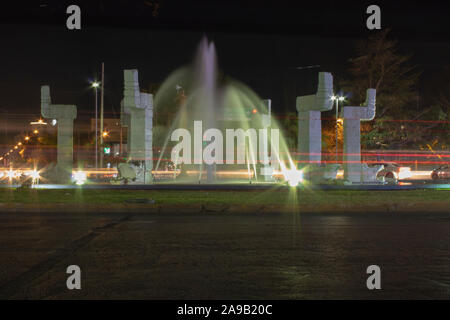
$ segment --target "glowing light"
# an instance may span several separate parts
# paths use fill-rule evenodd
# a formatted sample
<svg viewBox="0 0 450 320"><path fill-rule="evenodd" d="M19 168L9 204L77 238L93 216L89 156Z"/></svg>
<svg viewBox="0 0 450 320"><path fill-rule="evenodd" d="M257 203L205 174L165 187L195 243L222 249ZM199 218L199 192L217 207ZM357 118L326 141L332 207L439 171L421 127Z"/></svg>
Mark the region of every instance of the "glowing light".
<svg viewBox="0 0 450 320"><path fill-rule="evenodd" d="M21 146L23 144L20 142L19 141L18 146Z"/></svg>
<svg viewBox="0 0 450 320"><path fill-rule="evenodd" d="M14 145L14 149L18 149L18 148L17 144L15 147Z"/></svg>
<svg viewBox="0 0 450 320"><path fill-rule="evenodd" d="M41 119L37 120L39 121L34 122L30 122L31 125L46 125L48 124Z"/></svg>
<svg viewBox="0 0 450 320"><path fill-rule="evenodd" d="M103 168L105 169L89 170L82 171L82 172L88 176L90 175L97 174L102 174L107 175L116 174L118 173L117 169L113 168L107 169L109 168ZM81 169L76 171L73 171L72 173L73 177L77 172L81 172Z"/></svg>
<svg viewBox="0 0 450 320"><path fill-rule="evenodd" d="M413 174L412 173L410 167L400 167L398 174L398 178L401 179L409 178L412 177Z"/></svg>
<svg viewBox="0 0 450 320"><path fill-rule="evenodd" d="M33 132L34 134L38 134L40 132L38 130L34 130Z"/></svg>
<svg viewBox="0 0 450 320"><path fill-rule="evenodd" d="M160 175L169 174L179 173L182 171L178 169L176 170L152 170L152 174L162 174ZM187 173L189 174L189 170Z"/></svg>
<svg viewBox="0 0 450 320"><path fill-rule="evenodd" d="M338 118L337 121L339 123L343 123L343 119L342 118Z"/></svg>
<svg viewBox="0 0 450 320"><path fill-rule="evenodd" d="M73 173L73 176L72 174L74 180L77 185L81 185L85 183L86 181L87 176L85 172L81 171L76 171L78 172Z"/></svg>
<svg viewBox="0 0 450 320"><path fill-rule="evenodd" d="M11 170L10 170L6 172L6 177L10 179L10 180L14 178L16 176L16 172Z"/></svg>
<svg viewBox="0 0 450 320"><path fill-rule="evenodd" d="M238 176L247 177L255 175L253 170L239 170L237 171L216 171L216 175L223 175ZM195 174L199 174L201 172L198 170L188 170L185 172L189 175ZM206 171L202 171L201 173L206 175ZM155 172L157 171L152 171L152 173ZM171 172L173 171L169 171L167 172Z"/></svg>
<svg viewBox="0 0 450 320"><path fill-rule="evenodd" d="M104 136L102 137L108 137L109 135L110 134L106 131L103 131L102 135Z"/></svg>
<svg viewBox="0 0 450 320"><path fill-rule="evenodd" d="M28 170L27 175L34 179L39 179L40 177L39 172L36 170L31 170L33 171L29 171Z"/></svg>
<svg viewBox="0 0 450 320"><path fill-rule="evenodd" d="M303 172L300 170L293 168L295 169L286 169L283 174L284 174L285 178L290 186L292 187L296 187L299 183L303 181Z"/></svg>
<svg viewBox="0 0 450 320"><path fill-rule="evenodd" d="M40 175L38 170L34 169L35 170L29 170L24 173L28 176L28 177L32 179L32 184L34 185L39 183Z"/></svg>
<svg viewBox="0 0 450 320"><path fill-rule="evenodd" d="M423 176L428 176L432 174L432 171L411 171L413 177L414 176L420 176L425 175Z"/></svg>
<svg viewBox="0 0 450 320"><path fill-rule="evenodd" d="M334 94L331 98L331 100L335 101L336 100L342 101L346 99L345 98L344 96L334 96Z"/></svg>
<svg viewBox="0 0 450 320"><path fill-rule="evenodd" d="M100 83L99 85L99 82L95 82L97 81L93 82L92 85L91 83L92 87L96 88L99 87Z"/></svg>
<svg viewBox="0 0 450 320"><path fill-rule="evenodd" d="M27 141L30 139L29 135L28 137L27 135L24 139Z"/></svg>
<svg viewBox="0 0 450 320"><path fill-rule="evenodd" d="M53 127L54 126L57 124L57 120L55 119L53 119L51 123Z"/></svg>

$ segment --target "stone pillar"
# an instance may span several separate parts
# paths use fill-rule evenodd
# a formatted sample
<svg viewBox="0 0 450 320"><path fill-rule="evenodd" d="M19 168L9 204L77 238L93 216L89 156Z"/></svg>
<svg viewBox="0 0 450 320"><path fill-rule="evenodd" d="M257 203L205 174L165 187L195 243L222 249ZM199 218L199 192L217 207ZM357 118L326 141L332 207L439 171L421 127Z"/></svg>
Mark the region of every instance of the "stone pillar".
<svg viewBox="0 0 450 320"><path fill-rule="evenodd" d="M152 138L153 116L153 95L140 92L138 78L138 71L134 69L132 70L124 70L124 98L122 102L122 106L121 119L122 125L128 127L128 138L127 142L128 156L129 161L138 161L141 167L137 175L137 181L144 183L151 183L152 179L151 173L153 165Z"/></svg>
<svg viewBox="0 0 450 320"><path fill-rule="evenodd" d="M365 180L363 170L361 163L360 125L360 121L368 121L373 120L375 113L376 89L367 89L366 96L366 100L363 106L346 106L343 108L344 144L343 148L344 156L344 178L351 182L360 183Z"/></svg>
<svg viewBox="0 0 450 320"><path fill-rule="evenodd" d="M73 119L67 118L61 118L57 120L58 127L57 138L58 147L57 158L58 166L64 167L71 172L73 164Z"/></svg>
<svg viewBox="0 0 450 320"><path fill-rule="evenodd" d="M320 165L321 159L321 111L298 111L298 150L299 154L298 159L300 161L300 165L304 166L308 163L319 163Z"/></svg>
<svg viewBox="0 0 450 320"><path fill-rule="evenodd" d="M321 134L321 112L331 110L334 102L330 99L333 95L333 78L331 73L321 72L319 74L318 91L313 95L303 96L297 97L296 106L298 113L298 149L299 155L297 159L300 161L300 166L304 166L308 163L321 163L321 147L322 143Z"/></svg>
<svg viewBox="0 0 450 320"><path fill-rule="evenodd" d="M44 118L53 119L57 119L57 182L62 183L66 183L70 182L73 166L73 122L77 114L77 107L74 105L57 105L51 103L50 90L49 86L47 85L41 87L41 113Z"/></svg>

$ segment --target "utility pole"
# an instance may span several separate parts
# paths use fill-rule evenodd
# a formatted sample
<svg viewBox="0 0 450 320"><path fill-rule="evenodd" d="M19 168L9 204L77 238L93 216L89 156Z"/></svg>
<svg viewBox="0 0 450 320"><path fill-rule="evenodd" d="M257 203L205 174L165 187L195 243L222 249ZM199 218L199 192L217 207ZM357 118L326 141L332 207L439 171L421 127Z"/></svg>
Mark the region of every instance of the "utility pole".
<svg viewBox="0 0 450 320"><path fill-rule="evenodd" d="M101 92L100 121L100 145L102 149L100 153L100 167L103 168L103 135L104 127L103 129L104 115L104 64L102 61L102 71L101 88Z"/></svg>
<svg viewBox="0 0 450 320"><path fill-rule="evenodd" d="M98 98L97 89L99 85L100 84L96 81L95 81L91 84L95 91L94 90L95 94L95 168L99 167L98 166Z"/></svg>
<svg viewBox="0 0 450 320"><path fill-rule="evenodd" d="M338 114L339 104L339 100L337 97L336 102L336 118L335 129L336 149L336 165L338 162Z"/></svg>
<svg viewBox="0 0 450 320"><path fill-rule="evenodd" d="M98 85L96 85L94 86L95 92L95 167L97 170L98 166L98 130L97 126L98 120L98 106L97 99L98 101L97 94L97 89Z"/></svg>

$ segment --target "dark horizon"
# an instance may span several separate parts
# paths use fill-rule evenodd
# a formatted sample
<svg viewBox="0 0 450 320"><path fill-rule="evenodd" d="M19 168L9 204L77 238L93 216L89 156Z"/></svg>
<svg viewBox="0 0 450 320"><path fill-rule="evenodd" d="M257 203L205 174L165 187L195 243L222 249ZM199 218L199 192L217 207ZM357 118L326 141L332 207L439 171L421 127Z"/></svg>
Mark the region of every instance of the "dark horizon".
<svg viewBox="0 0 450 320"><path fill-rule="evenodd" d="M354 44L374 32L365 29L367 2L327 1L317 4L298 4L288 8L284 3L259 6L245 1L239 8L236 4L199 1L188 4L176 1L162 1L157 16L153 16L154 1L137 1L126 5L120 1L111 4L101 1L79 2L82 12L82 30L70 31L65 28L66 2L47 2L21 8L15 7L2 13L0 35L2 42L0 83L4 93L0 105L1 113L7 112L9 117L29 118L40 114L40 85L49 83L55 103L78 105L78 120L88 118L93 111L94 98L88 82L100 77L101 62L105 62L105 114L118 118L123 87L123 69L138 68L142 89L159 84L176 69L192 62L199 40L205 35L214 42L217 48L219 69L226 75L246 83L263 98L271 98L274 112L278 113L295 112L295 96L314 92L318 70L332 72L337 83L344 78L349 59L355 56ZM412 62L423 72L419 94L424 104L430 103L429 91L450 56L449 32L443 2L435 1L428 2L426 11L419 2L401 2L381 4L383 28L391 28L391 38L399 39L399 52L413 55ZM295 69L319 64L321 68Z"/></svg>

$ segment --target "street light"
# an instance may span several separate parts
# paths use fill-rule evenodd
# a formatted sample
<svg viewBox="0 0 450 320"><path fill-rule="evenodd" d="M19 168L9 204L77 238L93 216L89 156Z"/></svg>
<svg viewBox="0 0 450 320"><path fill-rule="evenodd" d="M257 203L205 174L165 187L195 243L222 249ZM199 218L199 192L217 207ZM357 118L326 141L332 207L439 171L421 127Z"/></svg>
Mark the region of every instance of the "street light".
<svg viewBox="0 0 450 320"><path fill-rule="evenodd" d="M98 150L98 132L97 134L98 113L97 90L98 86L99 88L100 83L96 81L95 80L92 84L92 86L95 90L95 168L99 167L98 166L98 154L97 156Z"/></svg>
<svg viewBox="0 0 450 320"><path fill-rule="evenodd" d="M334 95L331 97L332 100L336 102L336 126L335 124L336 131L335 136L336 134L335 140L336 138L336 163L338 163L338 123L342 123L344 121L338 117L339 101L344 101L346 97L342 96L338 96Z"/></svg>

